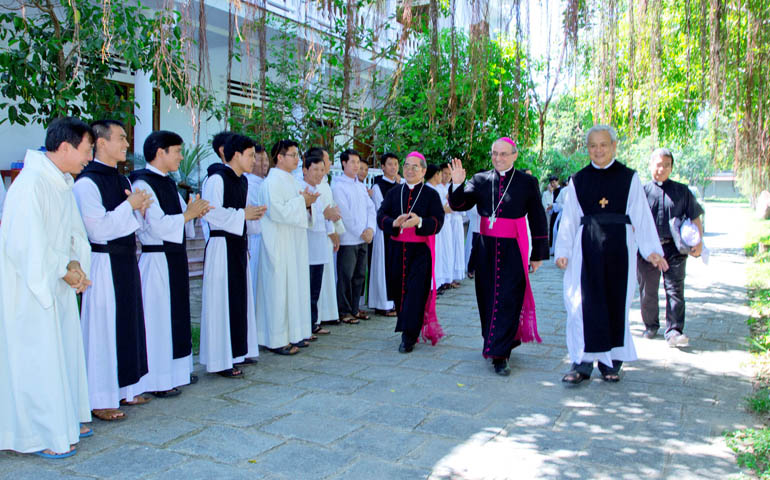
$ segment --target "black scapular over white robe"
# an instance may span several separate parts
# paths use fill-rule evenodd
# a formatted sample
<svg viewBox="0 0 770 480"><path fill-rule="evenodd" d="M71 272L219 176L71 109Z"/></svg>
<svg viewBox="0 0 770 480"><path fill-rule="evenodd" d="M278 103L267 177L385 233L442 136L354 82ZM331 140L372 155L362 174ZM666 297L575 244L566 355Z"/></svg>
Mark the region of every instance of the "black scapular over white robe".
<svg viewBox="0 0 770 480"><path fill-rule="evenodd" d="M571 361L575 363L598 361L611 367L613 360L632 361L637 358L628 323L628 314L636 286L636 249L646 258L653 252L663 255L656 229L642 186L636 173L616 160L603 169L591 164L579 171L562 195L566 195L562 217L555 245L555 258L568 258L568 264L564 278L564 299L567 312L567 346Z"/></svg>
<svg viewBox="0 0 770 480"><path fill-rule="evenodd" d="M476 260L475 287L484 341L483 354L484 358L507 359L512 349L524 342L539 341L536 325L535 307L528 276L528 241L525 221L529 223L532 239L532 251L529 260L536 261L549 259L547 222L541 202L537 180L530 175L512 168L502 174L494 170L479 173L459 186L450 186L449 205L454 211L466 211L476 206L480 219L480 235Z"/></svg>

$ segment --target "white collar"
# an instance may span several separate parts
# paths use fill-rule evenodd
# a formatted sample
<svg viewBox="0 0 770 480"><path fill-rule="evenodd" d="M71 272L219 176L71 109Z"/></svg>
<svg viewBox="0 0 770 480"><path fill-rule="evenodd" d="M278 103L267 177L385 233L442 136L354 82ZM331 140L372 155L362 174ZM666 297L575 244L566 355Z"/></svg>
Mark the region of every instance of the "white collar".
<svg viewBox="0 0 770 480"><path fill-rule="evenodd" d="M388 177L383 174L382 177L382 179L390 183L394 184L396 183L395 179L392 180L388 178Z"/></svg>
<svg viewBox="0 0 770 480"><path fill-rule="evenodd" d="M152 165L148 163L146 167L148 170L159 175L166 176L169 174L165 173L164 173L157 168Z"/></svg>
<svg viewBox="0 0 770 480"><path fill-rule="evenodd" d="M93 161L94 161L105 166L110 168L117 169L117 167L116 166L112 166L103 162L100 160L96 158L95 157Z"/></svg>
<svg viewBox="0 0 770 480"><path fill-rule="evenodd" d="M508 169L502 172L500 172L496 170L499 175L501 176L505 176L505 174L506 174L514 168L514 165L510 165L512 166L508 168Z"/></svg>
<svg viewBox="0 0 770 480"><path fill-rule="evenodd" d="M614 158L611 162L604 167L600 167L592 161L591 160L591 165L595 168L600 170L609 168L615 161L615 159Z"/></svg>

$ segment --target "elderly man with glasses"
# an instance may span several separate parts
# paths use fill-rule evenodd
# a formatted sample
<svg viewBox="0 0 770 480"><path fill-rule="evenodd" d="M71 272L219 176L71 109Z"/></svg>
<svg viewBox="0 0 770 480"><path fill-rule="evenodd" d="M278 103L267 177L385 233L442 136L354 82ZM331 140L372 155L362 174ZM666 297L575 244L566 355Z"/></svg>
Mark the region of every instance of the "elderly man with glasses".
<svg viewBox="0 0 770 480"><path fill-rule="evenodd" d="M537 331L534 301L528 275L531 266L533 274L549 256L547 221L541 202L538 182L533 176L514 169L514 163L517 157L517 147L514 141L506 136L494 142L491 152L492 170L481 172L466 181L466 173L460 160L454 159L451 164L452 184L449 195L449 206L456 211L466 211L476 206L480 219L480 234L476 263L475 285L483 339L483 357L492 359L495 373L504 376L510 375L508 360L512 349L524 342L540 341ZM528 259L529 245L527 230L527 221L532 235L532 252Z"/></svg>
<svg viewBox="0 0 770 480"><path fill-rule="evenodd" d="M395 331L403 333L398 352L408 353L412 351L421 331L424 338L435 344L443 335L437 320L435 310L436 289L435 280L431 283L435 266L435 235L441 230L444 220L444 211L439 194L433 189L426 186L424 179L427 168L424 156L416 151L408 154L404 162L404 172L405 182L389 190L378 211L377 224L384 233L391 236L389 256L393 266L387 271L388 291L392 293L398 315Z"/></svg>

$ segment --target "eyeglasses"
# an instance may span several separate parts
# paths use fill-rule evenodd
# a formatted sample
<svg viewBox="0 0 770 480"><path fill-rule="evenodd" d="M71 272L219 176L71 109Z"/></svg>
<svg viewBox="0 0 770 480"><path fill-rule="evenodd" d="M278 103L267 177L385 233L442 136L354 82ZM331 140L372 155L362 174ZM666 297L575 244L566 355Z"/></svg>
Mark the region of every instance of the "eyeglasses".
<svg viewBox="0 0 770 480"><path fill-rule="evenodd" d="M492 151L491 153L491 157L494 158L498 157L505 158L514 154L511 152L500 152Z"/></svg>
<svg viewBox="0 0 770 480"><path fill-rule="evenodd" d="M284 154L285 157L294 158L296 158L295 159L299 157L299 153L297 152L293 153L288 153Z"/></svg>
<svg viewBox="0 0 770 480"><path fill-rule="evenodd" d="M419 164L405 164L403 167L404 170L418 170L422 168L423 167Z"/></svg>

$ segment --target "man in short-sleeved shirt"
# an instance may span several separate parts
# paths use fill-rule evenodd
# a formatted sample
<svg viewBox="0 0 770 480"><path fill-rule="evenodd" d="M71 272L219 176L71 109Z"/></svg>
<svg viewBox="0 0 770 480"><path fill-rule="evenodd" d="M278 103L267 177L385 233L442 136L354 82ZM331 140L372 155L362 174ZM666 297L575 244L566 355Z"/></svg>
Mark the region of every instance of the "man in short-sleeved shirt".
<svg viewBox="0 0 770 480"><path fill-rule="evenodd" d="M665 337L670 347L683 347L689 345L689 339L683 332L685 316L685 303L684 292L685 270L688 254L681 253L677 248L673 239L670 224L670 218L690 219L700 232L701 239L698 245L691 247L689 254L695 257L700 256L702 248L702 226L701 217L703 210L687 186L669 179L674 162L673 155L669 150L661 148L654 151L649 166L654 179L643 187L648 200L669 269L663 273L664 285L666 293L666 324ZM637 276L640 289L642 317L646 328L644 336L649 339L655 338L659 328L658 290L661 272L641 257L637 263Z"/></svg>

